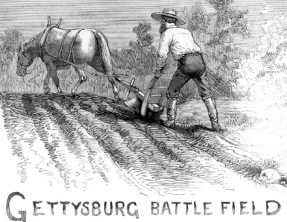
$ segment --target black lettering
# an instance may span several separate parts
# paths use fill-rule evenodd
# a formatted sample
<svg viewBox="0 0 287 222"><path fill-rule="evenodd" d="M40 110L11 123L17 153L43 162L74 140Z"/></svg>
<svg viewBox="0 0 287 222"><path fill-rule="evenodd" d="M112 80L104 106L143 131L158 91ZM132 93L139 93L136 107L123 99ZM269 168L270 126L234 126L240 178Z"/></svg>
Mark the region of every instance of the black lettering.
<svg viewBox="0 0 287 222"><path fill-rule="evenodd" d="M66 215L66 205L67 205L71 202L66 201L64 202L60 202L63 206L62 211L63 209L63 215Z"/></svg>
<svg viewBox="0 0 287 222"><path fill-rule="evenodd" d="M189 205L192 205L192 202L183 202L184 205L186 205L186 216L189 212Z"/></svg>
<svg viewBox="0 0 287 222"><path fill-rule="evenodd" d="M41 209L41 207L39 207L36 205L42 203L42 201L33 201L34 212L33 213L34 216L43 215L45 214L43 213L39 213L36 211Z"/></svg>
<svg viewBox="0 0 287 222"><path fill-rule="evenodd" d="M10 205L11 199L15 196L19 196L23 199L25 199L24 195L18 192L14 192L10 194L7 199L6 206L6 212L9 219L13 221L19 221L26 222L26 218L27 212L25 211L18 211L19 215L20 215L22 216L18 218L11 214L11 210Z"/></svg>
<svg viewBox="0 0 287 222"><path fill-rule="evenodd" d="M81 202L76 203L78 204L74 204L72 201L71 205L74 207L75 211L75 216L79 215L78 214L78 208L80 207L81 203Z"/></svg>
<svg viewBox="0 0 287 222"><path fill-rule="evenodd" d="M47 202L47 205L48 203L51 207L51 214L54 215L54 205L57 205L59 203L57 202Z"/></svg>
<svg viewBox="0 0 287 222"><path fill-rule="evenodd" d="M93 202L92 205L92 215L95 216L99 216L101 214L100 207L100 203L98 202ZM97 213L95 213L95 210L97 210ZM96 205L98 206L95 206Z"/></svg>
<svg viewBox="0 0 287 222"><path fill-rule="evenodd" d="M111 202L108 203L110 203L110 212L106 212L108 211L107 208L108 202L105 202L104 203L104 209L105 215L109 216L112 215L113 211L113 203Z"/></svg>
<svg viewBox="0 0 287 222"><path fill-rule="evenodd" d="M83 204L83 208L81 210L81 214L84 216L88 216L90 214L89 207L86 205L89 205L89 202L84 202ZM86 209L86 212L84 212L84 209Z"/></svg>
<svg viewBox="0 0 287 222"><path fill-rule="evenodd" d="M121 201L117 201L119 202L116 202L116 207L115 205L116 211L116 215L120 214L119 213L119 210L122 214L122 216L126 216L125 215L123 210L125 206L125 203Z"/></svg>
<svg viewBox="0 0 287 222"><path fill-rule="evenodd" d="M273 215L277 214L280 210L281 208L281 204L278 202L274 200L268 200L270 201L266 201L266 215L270 216ZM269 204L272 204L270 203L276 204L277 209L271 212L270 211L269 207L270 208Z"/></svg>
<svg viewBox="0 0 287 222"><path fill-rule="evenodd" d="M256 212L255 205L254 201L252 201L252 214L254 215L258 215L263 213L259 211L260 212Z"/></svg>
<svg viewBox="0 0 287 222"><path fill-rule="evenodd" d="M135 216L137 220L138 218L139 220L139 214L138 209L135 209L132 213L130 210L131 205L135 205L133 206L137 207L137 203L135 202L130 202L127 206L127 214L131 216Z"/></svg>
<svg viewBox="0 0 287 222"><path fill-rule="evenodd" d="M159 203L157 202L151 202L151 214L154 215L158 215L159 213Z"/></svg>
<svg viewBox="0 0 287 222"><path fill-rule="evenodd" d="M202 213L198 212L197 211L197 206L195 201L194 204L194 214L196 215L200 215Z"/></svg>
<svg viewBox="0 0 287 222"><path fill-rule="evenodd" d="M246 202L244 202L240 201L240 215L244 215L249 214L248 212L244 212L242 211L247 208L246 207L245 205L248 203Z"/></svg>
<svg viewBox="0 0 287 222"><path fill-rule="evenodd" d="M203 203L204 211L204 215L212 215L212 212L207 212L207 210L211 209L207 206L211 204L211 202L205 202Z"/></svg>
<svg viewBox="0 0 287 222"><path fill-rule="evenodd" d="M179 214L178 213L178 205L181 203L179 202L173 202L171 203L175 205L175 215Z"/></svg>
<svg viewBox="0 0 287 222"><path fill-rule="evenodd" d="M164 202L163 205L161 214L163 215L166 210L167 210L169 215L171 215L170 207L169 206L168 202Z"/></svg>
<svg viewBox="0 0 287 222"><path fill-rule="evenodd" d="M229 202L221 202L221 206L222 214L225 214L225 209L227 209L227 206L226 205L231 203Z"/></svg>

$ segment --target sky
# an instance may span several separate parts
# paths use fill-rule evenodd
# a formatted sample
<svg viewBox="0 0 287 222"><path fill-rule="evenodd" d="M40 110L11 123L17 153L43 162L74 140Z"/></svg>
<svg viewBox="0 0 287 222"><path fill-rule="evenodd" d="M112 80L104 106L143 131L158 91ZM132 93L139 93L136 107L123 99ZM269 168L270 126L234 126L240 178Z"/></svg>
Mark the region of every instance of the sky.
<svg viewBox="0 0 287 222"><path fill-rule="evenodd" d="M110 48L120 48L128 45L128 42L136 38L134 33L132 33L132 28L140 22L146 20L152 24L152 33L155 37L157 44L159 24L150 18L150 13L160 11L165 7L172 7L180 12L185 7L190 7L194 4L196 0L117 0L60 0L0 0L0 35L6 28L16 28L22 31L26 39L30 38L42 31L45 27L47 23L47 16L51 15L53 24L57 22L59 18L63 18L62 25L63 28L95 28L103 31L109 40ZM249 9L248 19L253 23L252 38L245 40L237 39L238 43L245 47L254 46L262 33L261 27L262 19L260 12L264 7L269 7L274 14L287 13L287 0L234 0L233 7L240 9ZM197 0L201 3L207 11L212 11L212 8L207 4L205 0Z"/></svg>

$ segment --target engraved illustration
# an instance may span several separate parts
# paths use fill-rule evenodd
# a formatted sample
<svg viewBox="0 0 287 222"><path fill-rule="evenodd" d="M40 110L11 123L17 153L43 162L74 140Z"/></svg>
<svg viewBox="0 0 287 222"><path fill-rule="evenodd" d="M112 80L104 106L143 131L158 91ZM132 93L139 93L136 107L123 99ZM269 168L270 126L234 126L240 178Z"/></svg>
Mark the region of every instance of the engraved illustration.
<svg viewBox="0 0 287 222"><path fill-rule="evenodd" d="M239 194L245 192L274 193L286 196L287 172L286 100L287 96L286 84L287 48L286 12L287 5L284 1L218 0L186 1L133 1L129 0L115 1L68 0L60 1L31 0L23 1L0 1L0 94L2 158L1 167L8 187L10 175L21 186L38 186L83 192L99 189L109 189L120 192L122 186L139 196L180 197L199 195Z"/></svg>

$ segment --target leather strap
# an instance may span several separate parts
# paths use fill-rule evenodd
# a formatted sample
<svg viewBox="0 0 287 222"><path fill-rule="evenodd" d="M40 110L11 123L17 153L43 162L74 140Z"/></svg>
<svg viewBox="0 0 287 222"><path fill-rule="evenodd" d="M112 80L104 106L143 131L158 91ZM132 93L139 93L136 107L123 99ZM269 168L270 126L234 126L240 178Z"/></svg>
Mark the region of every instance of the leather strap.
<svg viewBox="0 0 287 222"><path fill-rule="evenodd" d="M43 47L44 47L47 36L52 29L58 27L58 25L50 25L52 26L48 26L45 30L44 33L41 38L40 42L40 46Z"/></svg>
<svg viewBox="0 0 287 222"><path fill-rule="evenodd" d="M58 28L58 25L51 25L49 26L45 29L43 34L40 40L40 57L42 57L43 51L44 49L45 51L45 44L47 37L47 36L52 29L54 28Z"/></svg>
<svg viewBox="0 0 287 222"><path fill-rule="evenodd" d="M81 30L78 30L76 34L72 40L72 41L70 45L68 57L66 60L67 61L69 61L72 53L72 49L74 45L74 43L76 39L79 34L83 29L79 29Z"/></svg>
<svg viewBox="0 0 287 222"><path fill-rule="evenodd" d="M58 58L61 58L62 57L62 53L63 45L65 39L67 35L71 30L66 30L66 32L63 37L61 43L60 48L58 54Z"/></svg>

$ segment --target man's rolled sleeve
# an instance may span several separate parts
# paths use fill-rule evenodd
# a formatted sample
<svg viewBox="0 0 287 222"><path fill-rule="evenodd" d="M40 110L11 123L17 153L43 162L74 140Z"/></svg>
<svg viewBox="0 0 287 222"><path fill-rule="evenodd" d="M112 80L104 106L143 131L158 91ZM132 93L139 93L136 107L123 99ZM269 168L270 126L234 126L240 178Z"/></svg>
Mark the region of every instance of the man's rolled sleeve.
<svg viewBox="0 0 287 222"><path fill-rule="evenodd" d="M170 45L172 41L172 37L167 31L163 33L160 38L159 43L158 55L159 57L157 63L157 70L162 70L163 66L164 67L168 56L169 50Z"/></svg>

